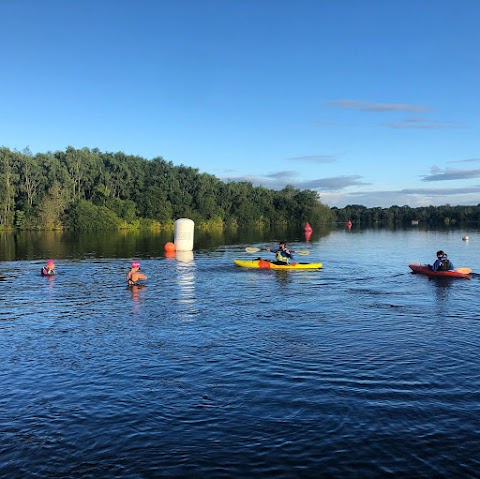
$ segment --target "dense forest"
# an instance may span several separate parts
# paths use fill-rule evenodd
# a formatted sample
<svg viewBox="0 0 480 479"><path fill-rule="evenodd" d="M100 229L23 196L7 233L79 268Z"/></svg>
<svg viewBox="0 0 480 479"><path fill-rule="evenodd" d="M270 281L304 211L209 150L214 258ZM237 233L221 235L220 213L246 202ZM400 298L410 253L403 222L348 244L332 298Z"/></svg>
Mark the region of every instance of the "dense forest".
<svg viewBox="0 0 480 479"><path fill-rule="evenodd" d="M414 224L437 226L461 224L480 224L480 206L435 206L421 207L398 206L369 208L359 205L349 205L343 208L329 207L321 203L318 193L312 190L299 190L289 185L278 191L256 186L247 181L235 182L223 182L214 176L183 165L177 166L158 157L151 160L118 152L102 152L97 149L67 147L65 151L32 154L27 148L21 152L0 147L0 229L63 229L88 230L149 227L158 228L171 227L176 218L189 217L199 226L271 226L277 224L330 224L350 221L363 227L380 226L404 226Z"/></svg>
<svg viewBox="0 0 480 479"><path fill-rule="evenodd" d="M223 182L214 176L183 165L175 166L159 157L150 160L121 153L102 152L97 149L67 147L65 151L32 154L27 148L21 152L2 147L0 151L0 228L37 229L68 229L87 230L146 227L169 227L179 217L188 217L200 226L257 225L268 226L295 222L330 223L336 221L332 210L320 202L317 192L310 190L299 190L289 186L279 191L254 186L249 182Z"/></svg>

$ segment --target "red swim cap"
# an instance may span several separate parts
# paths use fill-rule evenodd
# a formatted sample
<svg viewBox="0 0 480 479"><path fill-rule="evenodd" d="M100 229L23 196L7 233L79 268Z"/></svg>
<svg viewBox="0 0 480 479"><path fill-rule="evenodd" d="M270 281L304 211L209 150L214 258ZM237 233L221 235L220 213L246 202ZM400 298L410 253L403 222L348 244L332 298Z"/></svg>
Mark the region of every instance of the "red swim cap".
<svg viewBox="0 0 480 479"><path fill-rule="evenodd" d="M133 269L134 268L140 268L140 263L137 261L133 261L131 265Z"/></svg>

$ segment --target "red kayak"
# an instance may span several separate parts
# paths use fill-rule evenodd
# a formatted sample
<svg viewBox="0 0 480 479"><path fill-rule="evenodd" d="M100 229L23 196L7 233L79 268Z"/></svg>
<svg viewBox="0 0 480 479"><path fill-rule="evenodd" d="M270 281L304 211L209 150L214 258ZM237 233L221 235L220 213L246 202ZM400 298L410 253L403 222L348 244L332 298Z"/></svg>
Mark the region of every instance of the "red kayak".
<svg viewBox="0 0 480 479"><path fill-rule="evenodd" d="M435 271L431 270L427 264L415 263L408 265L414 273L423 274L432 277L449 277L458 278L471 279L471 268L457 268L453 270L445 271Z"/></svg>

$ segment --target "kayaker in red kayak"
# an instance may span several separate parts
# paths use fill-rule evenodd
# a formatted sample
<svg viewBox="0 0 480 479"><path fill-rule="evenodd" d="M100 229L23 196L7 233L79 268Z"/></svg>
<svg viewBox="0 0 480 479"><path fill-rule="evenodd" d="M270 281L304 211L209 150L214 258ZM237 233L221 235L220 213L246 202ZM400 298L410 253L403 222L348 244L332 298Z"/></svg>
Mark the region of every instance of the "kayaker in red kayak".
<svg viewBox="0 0 480 479"><path fill-rule="evenodd" d="M437 259L433 265L429 266L431 270L436 271L447 271L455 269L453 264L448 258L448 256L444 251L440 250L436 252Z"/></svg>

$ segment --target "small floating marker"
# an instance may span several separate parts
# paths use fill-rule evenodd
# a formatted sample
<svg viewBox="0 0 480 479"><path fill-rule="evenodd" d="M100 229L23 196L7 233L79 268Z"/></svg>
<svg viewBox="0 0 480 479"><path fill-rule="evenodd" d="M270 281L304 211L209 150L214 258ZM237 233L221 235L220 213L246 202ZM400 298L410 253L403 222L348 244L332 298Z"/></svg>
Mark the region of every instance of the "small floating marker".
<svg viewBox="0 0 480 479"><path fill-rule="evenodd" d="M171 242L167 242L164 246L164 248L165 252L169 252L170 253L175 251L175 244Z"/></svg>
<svg viewBox="0 0 480 479"><path fill-rule="evenodd" d="M310 222L306 222L304 231L305 233L305 237L307 242L309 241L312 234L312 228L309 223Z"/></svg>
<svg viewBox="0 0 480 479"><path fill-rule="evenodd" d="M463 236L462 240L464 241L468 241L469 240L469 236L468 235L464 235L466 236Z"/></svg>
<svg viewBox="0 0 480 479"><path fill-rule="evenodd" d="M346 226L348 227L346 228L351 228L352 227L352 223L349 219Z"/></svg>

